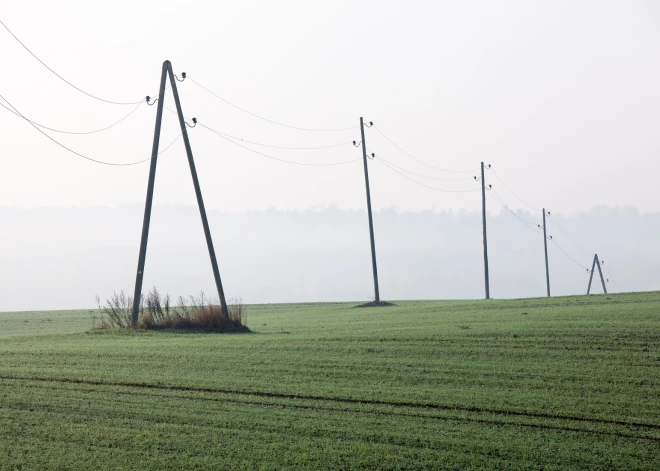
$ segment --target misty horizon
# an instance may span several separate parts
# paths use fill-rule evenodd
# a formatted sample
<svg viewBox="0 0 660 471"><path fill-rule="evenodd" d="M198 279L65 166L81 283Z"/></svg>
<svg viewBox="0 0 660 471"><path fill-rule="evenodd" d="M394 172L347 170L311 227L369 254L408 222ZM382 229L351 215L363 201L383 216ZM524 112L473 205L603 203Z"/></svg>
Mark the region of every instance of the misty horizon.
<svg viewBox="0 0 660 471"><path fill-rule="evenodd" d="M343 210L331 207L321 209L233 212L207 211L226 296L250 304L302 302L368 301L374 296L366 210ZM0 208L0 217L3 222L0 232L0 281L4 287L0 311L93 308L96 294L103 300L121 290L133 295L143 211L142 205L125 205L115 208ZM428 299L479 299L484 297L483 256L481 213L473 211L404 211L393 209L375 211L374 220L381 298L387 300ZM643 291L659 289L654 271L660 261L660 249L655 248L655 235L660 229L660 213L642 213L631 207L612 208L598 207L569 216L554 214L548 218L548 233L555 241L548 244L552 295L585 294L594 252L603 260L609 291ZM197 207L185 205L155 205L153 209L143 288L144 293L154 286L173 297L195 295L202 290L210 297L216 293ZM504 210L487 214L491 298L545 297L545 274L542 233L529 226L541 220L534 212L515 211L519 218ZM602 292L596 273L592 293Z"/></svg>

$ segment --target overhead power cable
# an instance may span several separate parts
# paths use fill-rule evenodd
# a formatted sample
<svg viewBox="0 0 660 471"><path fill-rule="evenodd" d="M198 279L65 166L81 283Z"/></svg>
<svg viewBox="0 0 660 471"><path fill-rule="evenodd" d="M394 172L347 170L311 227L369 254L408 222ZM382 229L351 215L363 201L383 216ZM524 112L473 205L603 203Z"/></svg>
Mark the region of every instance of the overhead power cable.
<svg viewBox="0 0 660 471"><path fill-rule="evenodd" d="M116 163L104 161L89 157L76 151L75 151L61 143L49 135L22 115L19 110L14 107L4 96L0 95L0 98L6 102L15 112L14 114L18 116L24 120L40 133L42 134L54 143L75 155L89 161L100 164L110 166L131 166L140 164L151 160L152 157L133 162L125 163ZM164 152L179 139L180 135L179 135L167 146L162 150L157 153L159 155Z"/></svg>
<svg viewBox="0 0 660 471"><path fill-rule="evenodd" d="M583 265L578 262L556 242L554 238L549 240L561 251L561 252L578 266L587 271L591 270L587 267Z"/></svg>
<svg viewBox="0 0 660 471"><path fill-rule="evenodd" d="M445 178L434 177L421 174L412 171L404 168L392 162L385 159L380 155L378 155L378 159L389 164L390 165L404 172L423 178L430 179L438 181L452 181L471 180L474 178L472 177Z"/></svg>
<svg viewBox="0 0 660 471"><path fill-rule="evenodd" d="M505 209L508 211L527 227L537 233L541 233L536 226L535 228L532 223L524 219L519 216L508 207L501 199L497 193L493 190L487 193ZM551 242L569 259L578 266L584 270L589 271L589 269L580 263L576 260L557 243L553 238L549 238L550 242Z"/></svg>
<svg viewBox="0 0 660 471"><path fill-rule="evenodd" d="M360 126L353 126L335 129L319 129L299 127L281 123L261 116L247 110L229 101L215 93L196 81L188 75L187 78L193 83L210 94L214 96L229 105L245 113L257 118L275 125L297 130L301 131L318 132L338 132L350 130L358 128Z"/></svg>
<svg viewBox="0 0 660 471"><path fill-rule="evenodd" d="M227 137L221 133L209 127L198 121L197 124L230 143L256 154L274 160L289 164L303 166L310 166L323 167L347 164L361 159L358 158L340 162L324 163L313 163L292 161L272 156L255 150L241 144Z"/></svg>
<svg viewBox="0 0 660 471"><path fill-rule="evenodd" d="M508 204L505 204L504 199L497 193L495 189L491 188L490 187L490 192L495 195L499 200L505 209L511 213L527 225L536 229L538 225L521 217L518 214L511 210Z"/></svg>
<svg viewBox="0 0 660 471"><path fill-rule="evenodd" d="M532 223L522 218L508 207L508 206L495 191L491 188L487 193L489 197L490 197L499 204L502 208L510 213L515 217L528 228L536 233L539 233L538 228Z"/></svg>
<svg viewBox="0 0 660 471"><path fill-rule="evenodd" d="M614 279L612 278L611 273L610 273L608 268L603 261L600 261L602 267L604 267L606 272L607 272L608 279L606 280L613 282L616 287L617 291L619 289L618 285Z"/></svg>
<svg viewBox="0 0 660 471"><path fill-rule="evenodd" d="M526 206L535 211L540 212L541 212L541 210L530 205L523 200L514 193L495 171L493 168L490 168L491 171L496 177L512 195Z"/></svg>
<svg viewBox="0 0 660 471"><path fill-rule="evenodd" d="M591 253L588 252L575 242L575 241L559 224L555 218L548 214L548 219L551 219L557 228L571 241L573 245L586 255L591 257ZM608 280L612 280L616 285L616 283L612 278L610 273L606 265L602 261L600 265L604 267L608 275ZM579 265L582 267L589 271L591 271L586 267Z"/></svg>
<svg viewBox="0 0 660 471"><path fill-rule="evenodd" d="M441 171L449 173L459 173L457 174L466 173L471 173L479 169L459 170L452 170L440 168L427 163L416 157L412 155L399 146L390 139L375 125L371 126L379 133L391 144L396 148L405 154L409 157L428 167Z"/></svg>
<svg viewBox="0 0 660 471"><path fill-rule="evenodd" d="M280 146L262 143L257 142L242 138L214 129L214 132L230 139L254 145L259 146L277 149L290 150L317 150L333 148L339 147L351 144L351 142L345 142L334 144L322 146L302 147L298 147ZM176 113L176 111L166 106L164 108L172 113Z"/></svg>
<svg viewBox="0 0 660 471"><path fill-rule="evenodd" d="M322 146L302 147L298 147L280 146L256 142L241 138L216 130L215 132L224 136L231 139L254 145L259 146L277 149L290 150L318 150L334 148L344 146L351 144L351 142L345 142L334 144Z"/></svg>
<svg viewBox="0 0 660 471"><path fill-rule="evenodd" d="M576 247L584 253L589 256L591 255L590 253L586 251L575 242L559 224L554 217L550 216L553 222L559 229L575 246Z"/></svg>
<svg viewBox="0 0 660 471"><path fill-rule="evenodd" d="M10 108L1 103L0 105L12 113L43 129L58 133L77 135L85 135L92 134L104 131L114 127L126 119L131 115L141 106L143 102L139 102L136 107L123 117L117 121L110 125L102 128L90 131L70 131L57 129L49 127L45 125L39 123L19 114Z"/></svg>
<svg viewBox="0 0 660 471"><path fill-rule="evenodd" d="M61 80L78 91L92 98L102 102L118 105L136 105L142 101L126 102L119 102L105 99L92 94L80 88L64 78L56 72L43 61L24 44L7 26L5 23L0 20L0 23L19 44L40 63L47 69Z"/></svg>
<svg viewBox="0 0 660 471"><path fill-rule="evenodd" d="M375 160L381 163L392 171L406 179L416 184L427 188L436 191L447 193L465 193L469 192L478 191L478 188L465 190L451 190L439 188L427 185L423 183L413 179L399 171L381 158L376 158Z"/></svg>

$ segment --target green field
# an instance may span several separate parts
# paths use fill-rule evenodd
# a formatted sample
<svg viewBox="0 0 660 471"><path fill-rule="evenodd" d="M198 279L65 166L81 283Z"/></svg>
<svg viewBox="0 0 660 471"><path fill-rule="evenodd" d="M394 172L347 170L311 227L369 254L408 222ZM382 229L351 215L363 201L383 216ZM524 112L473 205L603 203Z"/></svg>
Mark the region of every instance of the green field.
<svg viewBox="0 0 660 471"><path fill-rule="evenodd" d="M660 469L660 292L561 298L470 302L446 301L398 302L395 307L358 309L351 304L250 305L247 311L251 334L202 334L154 332L90 332L91 318L89 311L0 313L0 469L133 469L137 470L338 469Z"/></svg>

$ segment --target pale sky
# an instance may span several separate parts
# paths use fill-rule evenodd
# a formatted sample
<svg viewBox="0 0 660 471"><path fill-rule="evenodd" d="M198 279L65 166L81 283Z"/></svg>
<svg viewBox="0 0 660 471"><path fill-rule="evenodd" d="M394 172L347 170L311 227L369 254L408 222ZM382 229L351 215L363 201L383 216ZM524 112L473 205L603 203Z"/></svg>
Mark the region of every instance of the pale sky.
<svg viewBox="0 0 660 471"><path fill-rule="evenodd" d="M417 1L190 1L29 1L0 3L0 19L43 61L76 86L108 100L133 102L157 93L162 61L171 60L174 68L228 100L260 116L301 128L340 128L357 126L362 115L409 153L439 168L471 171L465 174L444 173L420 164L394 148L373 129L366 130L369 149L394 164L427 177L466 179L452 182L407 175L432 187L457 190L478 188L472 178L481 161L489 162L510 188L529 204L567 214L602 205L631 205L642 211L660 212L656 181L660 166L660 5L652 1L445 2ZM272 161L231 144L198 126L189 132L207 208L222 211L323 207L364 208L364 178L361 161L330 167L304 167ZM58 147L21 119L0 108L0 206L28 207L114 206L144 202L149 163L131 167L109 167L90 163ZM105 104L81 94L50 73L0 27L0 47L3 59L0 93L31 120L62 130L85 131L105 127L128 113L133 107ZM185 114L215 129L248 140L284 147L312 147L344 143L350 144L323 150L285 150L245 145L275 157L302 162L339 162L362 157L350 142L360 140L359 129L340 132L305 132L272 125L231 107L187 81L178 84ZM84 136L49 133L53 138L90 157L117 163L150 157L156 108L142 105L130 117L109 131ZM386 168L378 159L369 163L374 208L477 210L480 206L480 192L445 193L418 186ZM181 140L159 157L155 204L192 204L195 198ZM165 112L161 148L179 134L175 115ZM490 173L486 178L512 208L526 208ZM174 107L170 91L164 104Z"/></svg>

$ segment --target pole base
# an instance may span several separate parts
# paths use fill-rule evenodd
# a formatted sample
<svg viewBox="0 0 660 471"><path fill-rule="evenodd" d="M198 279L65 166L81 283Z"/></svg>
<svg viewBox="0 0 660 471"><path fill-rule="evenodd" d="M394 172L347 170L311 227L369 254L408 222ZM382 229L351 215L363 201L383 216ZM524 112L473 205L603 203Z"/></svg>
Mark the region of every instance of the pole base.
<svg viewBox="0 0 660 471"><path fill-rule="evenodd" d="M396 304L390 302L384 301L375 302L377 301L370 301L372 302L365 303L357 306L355 306L359 308L376 307L381 307L396 306Z"/></svg>

